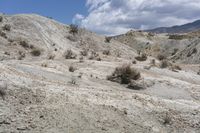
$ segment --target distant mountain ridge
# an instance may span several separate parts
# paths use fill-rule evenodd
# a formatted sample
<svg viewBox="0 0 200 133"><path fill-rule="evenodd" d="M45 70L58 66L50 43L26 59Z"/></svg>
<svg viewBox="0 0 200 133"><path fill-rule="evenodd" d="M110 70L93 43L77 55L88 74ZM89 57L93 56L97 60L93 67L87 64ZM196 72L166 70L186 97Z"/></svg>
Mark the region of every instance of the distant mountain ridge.
<svg viewBox="0 0 200 133"><path fill-rule="evenodd" d="M153 29L147 30L146 30L147 32L162 33L185 33L194 31L199 30L200 30L200 20L197 20L191 23L188 23L183 25L168 27L161 27Z"/></svg>

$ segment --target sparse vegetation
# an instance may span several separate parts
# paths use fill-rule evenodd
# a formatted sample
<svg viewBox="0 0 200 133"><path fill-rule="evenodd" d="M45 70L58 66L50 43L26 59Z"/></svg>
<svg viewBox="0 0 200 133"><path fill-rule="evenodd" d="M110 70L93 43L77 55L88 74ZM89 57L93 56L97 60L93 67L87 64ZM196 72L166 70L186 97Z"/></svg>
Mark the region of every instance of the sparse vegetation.
<svg viewBox="0 0 200 133"><path fill-rule="evenodd" d="M77 36L72 35L68 35L67 38L68 39L73 42L77 42L78 39Z"/></svg>
<svg viewBox="0 0 200 133"><path fill-rule="evenodd" d="M74 35L77 34L79 29L78 30L78 25L71 24L70 27L70 28L69 32Z"/></svg>
<svg viewBox="0 0 200 133"><path fill-rule="evenodd" d="M2 82L0 85L0 98L1 96L4 101L5 99L7 87L7 84Z"/></svg>
<svg viewBox="0 0 200 133"><path fill-rule="evenodd" d="M199 51L195 48L194 48L190 51L189 52L187 55L187 57L189 57L198 52Z"/></svg>
<svg viewBox="0 0 200 133"><path fill-rule="evenodd" d="M64 54L65 59L76 59L77 55L71 50L67 50Z"/></svg>
<svg viewBox="0 0 200 133"><path fill-rule="evenodd" d="M33 48L35 49L32 49L31 54L33 56L40 56L41 54L41 50L37 48Z"/></svg>
<svg viewBox="0 0 200 133"><path fill-rule="evenodd" d="M141 77L140 72L136 69L135 68L131 68L131 66L126 64L122 65L124 66L118 67L116 68L112 75L107 77L107 79L111 81L116 82L123 84L128 84L132 81L130 80L137 80Z"/></svg>
<svg viewBox="0 0 200 133"><path fill-rule="evenodd" d="M11 29L11 25L10 24L6 24L1 28L6 31L10 31Z"/></svg>
<svg viewBox="0 0 200 133"><path fill-rule="evenodd" d="M137 61L136 60L132 60L132 64L137 64Z"/></svg>
<svg viewBox="0 0 200 133"><path fill-rule="evenodd" d="M169 37L169 39L180 40L187 39L189 37L186 35L182 35L174 34L170 34Z"/></svg>
<svg viewBox="0 0 200 133"><path fill-rule="evenodd" d="M50 60L54 60L55 56L54 54L50 54L49 56L48 54L48 59Z"/></svg>
<svg viewBox="0 0 200 133"><path fill-rule="evenodd" d="M147 55L144 53L140 54L140 55L135 57L136 60L141 61L146 61L147 59Z"/></svg>
<svg viewBox="0 0 200 133"><path fill-rule="evenodd" d="M112 38L113 37L105 37L105 41L106 43L110 43Z"/></svg>
<svg viewBox="0 0 200 133"><path fill-rule="evenodd" d="M111 55L111 54L110 50L104 50L103 53L105 55Z"/></svg>
<svg viewBox="0 0 200 133"><path fill-rule="evenodd" d="M160 63L159 67L162 68L166 68L170 66L172 66L172 64L167 60L162 60Z"/></svg>
<svg viewBox="0 0 200 133"><path fill-rule="evenodd" d="M88 54L88 50L84 49L85 50L80 51L80 54L83 56L87 56Z"/></svg>
<svg viewBox="0 0 200 133"><path fill-rule="evenodd" d="M156 66L156 62L155 59L152 59L150 62L151 67L152 66Z"/></svg>
<svg viewBox="0 0 200 133"><path fill-rule="evenodd" d="M157 59L161 61L166 59L166 56L160 53L157 55Z"/></svg>
<svg viewBox="0 0 200 133"><path fill-rule="evenodd" d="M7 39L7 37L6 33L0 30L0 36L6 39Z"/></svg>
<svg viewBox="0 0 200 133"><path fill-rule="evenodd" d="M27 41L20 39L19 44L21 46L26 49L29 48L33 49L34 47L32 45L30 46Z"/></svg>
<svg viewBox="0 0 200 133"><path fill-rule="evenodd" d="M3 20L3 16L0 16L0 22L4 21Z"/></svg>
<svg viewBox="0 0 200 133"><path fill-rule="evenodd" d="M73 72L77 70L72 64L69 68L69 72Z"/></svg>
<svg viewBox="0 0 200 133"><path fill-rule="evenodd" d="M79 62L82 63L84 62L84 59L82 55L80 58L79 56Z"/></svg>

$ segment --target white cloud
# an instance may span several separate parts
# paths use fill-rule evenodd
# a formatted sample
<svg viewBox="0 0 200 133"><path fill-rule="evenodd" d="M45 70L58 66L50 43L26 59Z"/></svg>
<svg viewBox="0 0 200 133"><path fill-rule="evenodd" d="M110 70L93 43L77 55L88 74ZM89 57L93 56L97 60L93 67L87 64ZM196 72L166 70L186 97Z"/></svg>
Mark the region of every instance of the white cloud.
<svg viewBox="0 0 200 133"><path fill-rule="evenodd" d="M89 14L85 17L79 14L74 17L73 21L79 22L81 26L93 31L104 34L120 34L125 32L131 29L146 29L164 26L169 26L182 24L190 22L200 18L200 0L87 0L86 5L88 8Z"/></svg>

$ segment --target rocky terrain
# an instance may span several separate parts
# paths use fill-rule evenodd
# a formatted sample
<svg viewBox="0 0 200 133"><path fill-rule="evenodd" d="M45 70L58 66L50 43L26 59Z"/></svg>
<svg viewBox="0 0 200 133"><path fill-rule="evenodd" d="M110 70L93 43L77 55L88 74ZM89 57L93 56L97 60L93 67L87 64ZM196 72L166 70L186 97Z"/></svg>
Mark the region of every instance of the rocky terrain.
<svg viewBox="0 0 200 133"><path fill-rule="evenodd" d="M85 29L76 29L76 27L61 24L51 19L32 14L28 15L24 14L10 16L6 15L1 15L0 20L0 105L0 133L89 133L162 133L200 133L200 79L199 42L198 33L190 33L179 36L172 36L164 34L155 34L144 32L137 32L131 31L126 34L110 38L90 32ZM157 58L158 54L165 55L165 59ZM124 83L124 79L129 82Z"/></svg>

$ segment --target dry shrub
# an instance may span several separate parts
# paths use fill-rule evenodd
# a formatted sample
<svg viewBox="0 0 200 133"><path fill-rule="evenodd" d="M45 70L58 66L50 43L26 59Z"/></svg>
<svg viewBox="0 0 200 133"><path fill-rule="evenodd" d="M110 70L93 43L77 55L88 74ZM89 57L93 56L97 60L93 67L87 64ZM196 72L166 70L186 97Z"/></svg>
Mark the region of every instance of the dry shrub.
<svg viewBox="0 0 200 133"><path fill-rule="evenodd" d="M77 34L79 29L78 30L78 25L71 24L70 27L69 33L73 34L73 35Z"/></svg>
<svg viewBox="0 0 200 133"><path fill-rule="evenodd" d="M49 56L48 54L48 59L50 60L54 60L55 59L55 55L54 54L50 54Z"/></svg>
<svg viewBox="0 0 200 133"><path fill-rule="evenodd" d="M172 64L167 60L162 60L160 63L159 67L162 68L166 68L170 66L172 66Z"/></svg>
<svg viewBox="0 0 200 133"><path fill-rule="evenodd" d="M25 58L26 55L25 54L23 51L18 51L19 56L18 59L19 60L23 60L21 59Z"/></svg>
<svg viewBox="0 0 200 133"><path fill-rule="evenodd" d="M65 59L76 59L77 55L71 50L67 50L64 54Z"/></svg>
<svg viewBox="0 0 200 133"><path fill-rule="evenodd" d="M90 53L90 55L88 59L90 60L94 60L101 61L101 59L98 53L97 53L93 51Z"/></svg>
<svg viewBox="0 0 200 133"><path fill-rule="evenodd" d="M41 54L41 50L37 48L35 48L31 51L31 55L34 56L40 56Z"/></svg>
<svg viewBox="0 0 200 133"><path fill-rule="evenodd" d="M88 50L84 49L85 50L80 51L80 54L83 56L87 56L88 54Z"/></svg>
<svg viewBox="0 0 200 133"><path fill-rule="evenodd" d="M132 60L132 64L137 64L137 61L136 60Z"/></svg>
<svg viewBox="0 0 200 133"><path fill-rule="evenodd" d="M0 84L0 98L1 96L4 101L5 99L7 87L7 84L6 83L1 81Z"/></svg>
<svg viewBox="0 0 200 133"><path fill-rule="evenodd" d="M156 62L155 59L152 59L150 62L151 67L152 66L156 66Z"/></svg>
<svg viewBox="0 0 200 133"><path fill-rule="evenodd" d="M6 39L7 39L7 37L6 33L0 30L0 36Z"/></svg>
<svg viewBox="0 0 200 133"><path fill-rule="evenodd" d="M125 64L120 67L117 67L111 76L108 76L107 79L111 81L116 82L123 84L128 84L132 81L130 80L137 80L141 77L140 73L137 69L133 68L130 67L132 66Z"/></svg>
<svg viewBox="0 0 200 133"><path fill-rule="evenodd" d="M170 70L175 71L173 72L177 72L183 69L178 65L171 64L173 65L171 67L170 65Z"/></svg>
<svg viewBox="0 0 200 133"><path fill-rule="evenodd" d="M105 41L106 43L110 43L112 38L113 37L105 37Z"/></svg>
<svg viewBox="0 0 200 133"><path fill-rule="evenodd" d="M3 16L0 16L0 22L4 21L3 20Z"/></svg>
<svg viewBox="0 0 200 133"><path fill-rule="evenodd" d="M72 72L76 71L77 69L73 66L72 65L69 67L69 71Z"/></svg>
<svg viewBox="0 0 200 133"><path fill-rule="evenodd" d="M66 38L71 41L73 42L77 42L78 40L77 36L72 35L68 35Z"/></svg>
<svg viewBox="0 0 200 133"><path fill-rule="evenodd" d="M143 53L140 55L135 57L136 60L141 61L146 61L147 59L147 55L144 53Z"/></svg>
<svg viewBox="0 0 200 133"><path fill-rule="evenodd" d="M192 55L197 53L199 51L195 48L194 48L190 51L189 52L187 55L187 57L193 56Z"/></svg>
<svg viewBox="0 0 200 133"><path fill-rule="evenodd" d="M166 56L162 54L159 53L157 56L157 59L161 61L161 60L165 60L166 58Z"/></svg>
<svg viewBox="0 0 200 133"><path fill-rule="evenodd" d="M1 28L6 31L10 31L11 29L11 25L7 24L6 24Z"/></svg>
<svg viewBox="0 0 200 133"><path fill-rule="evenodd" d="M110 50L104 50L103 53L105 55L111 55L111 54Z"/></svg>
<svg viewBox="0 0 200 133"><path fill-rule="evenodd" d="M82 63L84 62L84 59L82 55L80 58L79 56L79 62Z"/></svg>

